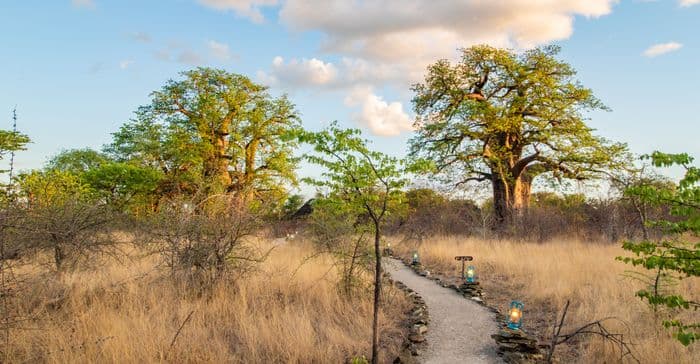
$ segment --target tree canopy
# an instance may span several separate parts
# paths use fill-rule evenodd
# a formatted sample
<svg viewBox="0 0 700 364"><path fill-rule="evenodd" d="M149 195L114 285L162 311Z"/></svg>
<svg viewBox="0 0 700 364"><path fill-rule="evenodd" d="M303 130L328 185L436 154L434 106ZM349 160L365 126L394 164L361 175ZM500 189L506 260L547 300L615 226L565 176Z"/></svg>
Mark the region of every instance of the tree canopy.
<svg viewBox="0 0 700 364"><path fill-rule="evenodd" d="M492 184L495 210L498 221L503 222L516 210L527 207L532 180L536 177L546 173L556 178L583 179L591 178L608 168L614 168L625 163L626 148L624 144L610 142L593 134L593 130L585 124L585 112L608 109L593 95L591 90L582 86L574 77L576 72L570 65L556 58L559 48L551 46L520 52L486 46L476 46L463 49L460 61L454 64L446 60L441 60L429 66L424 82L415 85L413 102L417 117L417 133L410 142L410 154L414 157L423 157L434 161L438 171L457 184L473 181L488 181Z"/></svg>

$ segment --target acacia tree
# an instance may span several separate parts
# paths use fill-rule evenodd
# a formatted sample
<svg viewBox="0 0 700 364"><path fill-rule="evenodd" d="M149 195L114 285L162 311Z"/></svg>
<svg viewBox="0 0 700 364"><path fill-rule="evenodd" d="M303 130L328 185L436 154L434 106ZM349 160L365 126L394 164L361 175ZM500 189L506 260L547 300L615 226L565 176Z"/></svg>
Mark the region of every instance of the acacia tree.
<svg viewBox="0 0 700 364"><path fill-rule="evenodd" d="M700 245L697 241L697 237L700 233L700 168L693 166L693 158L686 154L668 154L655 152L649 157L655 167L680 166L685 169L685 174L676 186L665 184L638 184L627 189L626 194L638 197L640 201L654 205L668 206L676 221L662 220L648 222L653 226L661 227L669 235L657 241L625 242L622 247L635 256L617 257L623 262L655 271L656 273L650 280L650 286L638 291L636 295L656 308L665 307L673 310L684 309L697 311L700 307L700 303L679 294L663 289L662 284L665 279L697 279L700 275ZM696 319L684 320L682 314L663 322L664 327L675 329L674 336L685 346L700 340L700 323Z"/></svg>
<svg viewBox="0 0 700 364"><path fill-rule="evenodd" d="M194 178L193 182L205 185L209 193L234 192L250 196L263 192L278 191L285 181L294 182L294 169L296 161L292 156L295 141L284 136L301 127L295 106L284 96L274 98L269 94L266 87L253 82L245 76L208 68L199 68L181 74L185 79L168 81L162 89L153 93L151 104L140 108L133 122L124 126L115 136L115 140L110 149L123 159L142 159L160 169L178 185Z"/></svg>
<svg viewBox="0 0 700 364"><path fill-rule="evenodd" d="M611 186L621 193L621 200L628 203L634 210L636 214L642 234L642 240L646 241L650 239L650 233L648 223L650 220L650 215L660 215L663 206L655 205L636 193L637 189L641 187L645 188L670 189L674 188L673 183L666 178L648 169L646 165L636 168L627 168L611 175L610 178Z"/></svg>
<svg viewBox="0 0 700 364"><path fill-rule="evenodd" d="M379 338L378 331L378 315L380 304L382 270L380 244L383 227L395 201L402 195L400 190L408 182L403 177L405 165L403 161L369 149L367 141L361 138L359 130L350 129L344 130L339 128L335 122L327 129L320 132L304 132L300 134L300 141L312 144L315 153L304 156L307 160L324 168L323 179L304 179L311 184L328 189L328 195L325 199L325 204L337 204L347 211L354 211L356 217L369 219L374 240L374 258L375 262L374 279L374 296L372 350L372 363L377 363Z"/></svg>
<svg viewBox="0 0 700 364"><path fill-rule="evenodd" d="M29 252L44 252L52 255L55 271L59 274L76 267L79 262L87 260L94 254L115 254L116 246L106 228L115 216L107 205L98 201L96 193L76 175L68 172L55 170L41 171L34 171L17 176L19 192L25 205L21 212L21 222L17 230L17 237L23 249Z"/></svg>
<svg viewBox="0 0 700 364"><path fill-rule="evenodd" d="M546 173L556 178L583 179L591 178L604 169L618 166L627 146L623 144L614 144L592 134L592 129L585 124L584 112L607 109L593 94L574 79L575 71L571 66L555 57L560 48L552 46L517 53L513 51L485 46L476 46L462 49L461 60L455 64L443 59L429 66L424 82L413 86L417 133L410 143L410 154L415 157L424 157L435 162L438 171L450 176L457 176L457 184L473 181L489 181L492 186L496 220L500 223L506 222L514 212L527 207L533 178Z"/></svg>

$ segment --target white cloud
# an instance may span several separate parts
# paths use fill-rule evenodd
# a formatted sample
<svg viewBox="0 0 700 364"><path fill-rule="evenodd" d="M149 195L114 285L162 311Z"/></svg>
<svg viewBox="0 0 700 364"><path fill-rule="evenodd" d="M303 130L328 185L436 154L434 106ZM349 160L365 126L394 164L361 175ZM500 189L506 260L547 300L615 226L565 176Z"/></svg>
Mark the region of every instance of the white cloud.
<svg viewBox="0 0 700 364"><path fill-rule="evenodd" d="M371 88L367 87L356 87L345 99L345 104L352 107L359 106L361 110L353 115L353 119L358 123L368 128L373 134L383 136L395 136L400 134L401 132L413 130L411 119L404 111L401 102L392 102L388 103L381 97L374 94Z"/></svg>
<svg viewBox="0 0 700 364"><path fill-rule="evenodd" d="M97 6L96 5L93 0L71 0L71 4L75 7L89 8L93 9Z"/></svg>
<svg viewBox="0 0 700 364"><path fill-rule="evenodd" d="M207 46L212 57L220 61L225 62L231 60L233 57L232 53L231 53L229 45L212 40L207 41Z"/></svg>
<svg viewBox="0 0 700 364"><path fill-rule="evenodd" d="M684 46L680 43L676 42L669 42L663 43L653 45L646 49L643 53L644 56L649 57L654 57L678 50Z"/></svg>
<svg viewBox="0 0 700 364"><path fill-rule="evenodd" d="M700 4L700 0L679 0L679 5L682 7L689 7L695 5Z"/></svg>
<svg viewBox="0 0 700 364"><path fill-rule="evenodd" d="M134 62L133 60L123 60L119 62L119 68L123 70L124 70L130 67Z"/></svg>
<svg viewBox="0 0 700 364"><path fill-rule="evenodd" d="M610 13L613 5L618 0L527 0L493 1L465 0L461 1L406 0L287 0L280 13L281 20L293 28L299 30L318 30L326 35L324 49L334 52L351 53L374 60L393 61L428 54L433 57L447 55L458 46L467 46L479 43L487 43L506 46L527 47L567 38L573 33L574 16L597 17Z"/></svg>
<svg viewBox="0 0 700 364"><path fill-rule="evenodd" d="M277 4L278 0L198 0L201 4L214 9L225 11L230 10L234 11L237 15L250 18L253 22L260 23L264 21L264 17L260 10L261 7L268 6L273 6Z"/></svg>
<svg viewBox="0 0 700 364"><path fill-rule="evenodd" d="M336 67L331 63L326 63L316 58L299 60L293 58L286 63L282 56L277 56L273 60L269 74L263 72L259 73L259 78L271 85L279 85L286 88L293 88L323 86L330 86L336 82L338 73Z"/></svg>
<svg viewBox="0 0 700 364"><path fill-rule="evenodd" d="M504 47L526 48L568 38L573 32L573 24L576 16L599 17L610 13L617 0L462 0L456 1L412 0L287 0L282 6L279 14L281 21L293 29L300 31L320 31L323 35L321 49L326 53L341 55L358 63L364 63L366 68L381 71L384 75L376 81L383 82L389 80L404 89L411 84L421 81L427 65L441 58L454 59L458 56L457 48L483 43Z"/></svg>
<svg viewBox="0 0 700 364"><path fill-rule="evenodd" d="M265 83L290 89L307 88L342 89L347 89L355 86L389 82L392 83L402 81L405 77L404 70L401 65L388 65L371 63L359 58L342 58L338 63L326 62L318 58L300 59L293 58L287 61L282 56L278 56L273 59L269 72L258 71L258 78Z"/></svg>

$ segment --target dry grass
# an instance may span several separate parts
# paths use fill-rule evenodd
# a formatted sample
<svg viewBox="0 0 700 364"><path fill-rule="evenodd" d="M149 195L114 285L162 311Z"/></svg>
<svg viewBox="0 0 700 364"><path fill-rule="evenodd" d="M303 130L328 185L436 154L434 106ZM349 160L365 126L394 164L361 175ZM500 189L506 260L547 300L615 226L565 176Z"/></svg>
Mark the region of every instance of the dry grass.
<svg viewBox="0 0 700 364"><path fill-rule="evenodd" d="M312 252L307 244L295 242L275 250L268 260L249 276L236 282L225 282L214 289L211 296L197 297L186 293L190 289L174 284L156 265L155 257L136 259L127 264L109 263L96 271L72 273L57 279L30 272L31 283L23 298L23 311L36 313L36 321L24 323L27 330L13 330L6 353L10 362L80 363L95 362L143 363L151 362L314 363L342 362L355 356L370 355L372 294L351 300L345 299L336 288L336 276L330 262L321 258L299 265ZM386 292L386 307L381 316L384 361L394 359L402 334L399 322L406 304L402 295L389 288ZM170 343L190 312L195 312L183 327L172 348Z"/></svg>
<svg viewBox="0 0 700 364"><path fill-rule="evenodd" d="M454 255L471 255L476 258L473 262L485 291L487 303L498 306L500 312L506 312L510 299L519 299L525 302L524 327L543 339L550 336L556 310L561 310L567 299L571 301L566 328L570 329L600 318L611 316L617 317L629 323L631 330L628 340L635 344L633 350L642 363L700 363L700 347L686 348L672 338L660 325L664 313L656 316L649 306L633 295L643 284L625 277L625 272L632 268L628 265L615 261L615 257L626 254L619 246L566 241L557 241L539 244L504 241L484 241L475 239L454 237L437 237L427 241L418 248L422 263L430 270L454 277L459 277L460 264L454 260ZM578 362L587 363L618 362L620 353L596 338L577 342L570 346L556 349L563 362ZM691 278L685 280L676 288L694 300L700 299L700 281ZM394 244L399 252L407 256L415 247L406 243ZM697 311L686 314L697 322L699 318Z"/></svg>

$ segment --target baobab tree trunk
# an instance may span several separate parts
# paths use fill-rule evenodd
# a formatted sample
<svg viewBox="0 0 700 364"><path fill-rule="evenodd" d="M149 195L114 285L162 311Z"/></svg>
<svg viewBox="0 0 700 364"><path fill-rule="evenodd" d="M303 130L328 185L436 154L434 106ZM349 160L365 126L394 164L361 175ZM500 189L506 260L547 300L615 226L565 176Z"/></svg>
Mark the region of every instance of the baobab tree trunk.
<svg viewBox="0 0 700 364"><path fill-rule="evenodd" d="M212 149L204 163L204 178L211 183L212 192L217 193L225 191L232 182L231 176L228 170L231 158L228 154L229 150L228 130L229 124L224 124L214 134L210 136L210 141Z"/></svg>
<svg viewBox="0 0 700 364"><path fill-rule="evenodd" d="M493 198L496 228L501 229L505 227L512 222L513 217L520 215L526 210L529 204L531 188L531 177L525 173L521 174L517 179L510 180L497 173L493 173L492 181L493 193Z"/></svg>

